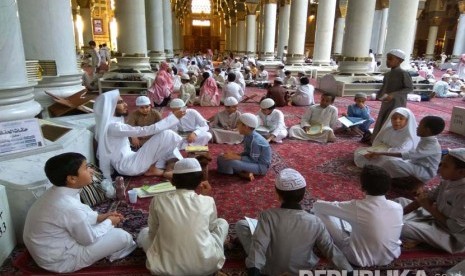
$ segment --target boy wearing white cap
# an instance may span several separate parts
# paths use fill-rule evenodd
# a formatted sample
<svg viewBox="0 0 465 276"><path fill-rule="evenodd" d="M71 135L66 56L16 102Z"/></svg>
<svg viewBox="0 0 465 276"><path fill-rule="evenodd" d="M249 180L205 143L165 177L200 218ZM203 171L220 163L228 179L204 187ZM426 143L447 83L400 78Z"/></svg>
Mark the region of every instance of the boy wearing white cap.
<svg viewBox="0 0 465 276"><path fill-rule="evenodd" d="M195 86L191 83L191 79L188 74L184 74L181 76L181 80L182 84L180 88L180 98L185 102L187 106L191 106L195 104L196 100L196 91Z"/></svg>
<svg viewBox="0 0 465 276"><path fill-rule="evenodd" d="M410 241L427 243L432 246L446 251L450 253L460 253L465 252L465 152L465 148L458 148L456 149L449 149L447 154L443 156L438 172L442 179L441 184L428 193L423 190L419 190L418 194L413 201L405 198L398 198L397 200L404 208L404 225L402 229L401 237L406 240Z"/></svg>
<svg viewBox="0 0 465 276"><path fill-rule="evenodd" d="M241 220L236 223L236 233L247 254L246 263L248 270L248 275L299 275L299 271L311 269L318 263L319 259L313 252L315 245L332 263L337 269L352 271L352 267L342 253L334 243L321 220L315 216L303 210L300 205L306 191L306 182L302 175L293 169L287 168L280 172L275 183L275 190L281 203L280 208L271 208L260 213L256 229L252 235L247 220Z"/></svg>
<svg viewBox="0 0 465 276"><path fill-rule="evenodd" d="M244 90L241 86L241 85L235 82L236 80L236 73L232 72L229 72L227 78L227 82L222 89L222 97L221 101L224 102L225 99L229 97L233 97L239 102L241 101L243 96L244 96Z"/></svg>
<svg viewBox="0 0 465 276"><path fill-rule="evenodd" d="M152 109L151 102L149 98L145 96L140 96L136 98L136 102L137 110L136 110L129 114L127 120L127 124L134 126L148 126L153 124L161 120L161 116L159 112L154 109ZM145 136L141 137L130 137L131 147L136 150L140 148L151 136Z"/></svg>
<svg viewBox="0 0 465 276"><path fill-rule="evenodd" d="M224 104L225 108L224 110L216 114L210 124L210 131L213 137L213 141L217 143L238 144L242 142L244 136L237 131L237 123L241 114L238 110L237 112L238 101L233 97L229 97L224 100Z"/></svg>
<svg viewBox="0 0 465 276"><path fill-rule="evenodd" d="M258 120L256 116L250 113L244 113L239 118L237 125L238 130L240 134L244 135L244 151L240 154L231 152L227 152L217 157L217 169L219 173L228 174L237 174L241 177L250 181L254 181L254 175L265 175L267 172L271 164L271 147L264 137L255 131L258 126Z"/></svg>
<svg viewBox="0 0 465 276"><path fill-rule="evenodd" d="M336 127L338 120L338 109L332 104L336 96L326 93L321 96L320 104L310 106L302 117L300 125L294 125L289 130L289 137L303 140L314 141L322 143L333 142L336 140L333 129ZM316 127L315 130L311 127Z"/></svg>
<svg viewBox="0 0 465 276"><path fill-rule="evenodd" d="M443 74L441 80L437 81L434 85L433 88L433 92L437 93L436 94L436 97L441 98L452 98L459 97L458 93L451 92L449 91L450 87L449 85L450 75L446 73L447 74Z"/></svg>
<svg viewBox="0 0 465 276"><path fill-rule="evenodd" d="M146 266L153 274L160 275L210 275L221 269L225 262L223 245L228 233L229 226L226 220L217 217L216 205L213 198L207 195L211 192L211 187L207 181L201 182L203 174L201 166L196 158L185 158L174 165L172 184L176 187L176 191L156 195L152 200L149 210L148 227L141 230L137 240L138 245L146 252L147 257ZM194 191L199 188L199 195Z"/></svg>
<svg viewBox="0 0 465 276"><path fill-rule="evenodd" d="M456 74L455 74L451 76L451 79L449 83L450 90L453 92L459 93L460 94L461 92L465 92L465 84L460 80L458 75Z"/></svg>
<svg viewBox="0 0 465 276"><path fill-rule="evenodd" d="M171 129L176 132L183 137L183 140L178 148L185 149L188 145L199 146L205 146L212 137L212 135L209 131L209 127L205 118L197 111L193 109L185 109L185 116L180 119L177 125ZM170 103L170 108L173 113L185 107L185 102L180 99L173 99Z"/></svg>
<svg viewBox="0 0 465 276"><path fill-rule="evenodd" d="M398 107L406 107L407 103L407 94L412 93L413 89L413 86L411 77L407 71L401 68L401 64L405 58L405 53L399 49L393 49L387 53L386 66L392 70L384 74L383 85L377 95L377 99L382 101L381 107L377 118L371 140L373 141L391 112L393 110Z"/></svg>
<svg viewBox="0 0 465 276"><path fill-rule="evenodd" d="M370 165L366 165L363 169L360 177L361 187L365 195L364 199L339 202L316 201L313 206L313 211L323 222L337 245L352 264L359 266L387 265L400 256L401 251L400 247L401 243L400 239L400 235L402 227L402 206L396 202L386 199L385 195L389 190L391 186L391 180L389 175L385 170L380 167Z"/></svg>
<svg viewBox="0 0 465 276"><path fill-rule="evenodd" d="M370 126L374 123L374 119L370 116L370 109L365 103L367 99L367 95L364 93L356 93L354 97L354 104L348 106L347 114L341 114L347 117L351 122L355 123L364 120L364 122L360 124L354 126L350 128L356 132L360 132L362 136L361 142L369 141L371 134L369 130Z"/></svg>
<svg viewBox="0 0 465 276"><path fill-rule="evenodd" d="M272 141L278 143L282 143L282 139L288 136L287 128L285 124L284 117L283 113L279 110L275 109L276 105L273 99L267 98L262 100L260 104L261 111L257 115L259 119L259 126L256 130L267 139L268 143Z"/></svg>

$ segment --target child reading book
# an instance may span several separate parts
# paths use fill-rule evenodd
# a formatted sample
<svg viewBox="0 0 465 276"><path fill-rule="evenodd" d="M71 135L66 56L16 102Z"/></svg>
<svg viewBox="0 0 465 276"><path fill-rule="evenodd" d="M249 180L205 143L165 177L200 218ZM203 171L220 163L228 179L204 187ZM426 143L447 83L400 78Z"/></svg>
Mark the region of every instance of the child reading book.
<svg viewBox="0 0 465 276"><path fill-rule="evenodd" d="M347 113L341 114L346 117L353 125L348 128L357 133L362 135L361 142L365 142L370 140L371 133L369 130L370 126L374 123L374 119L371 116L369 107L365 103L367 99L367 95L364 93L356 93L354 99L354 104L348 106Z"/></svg>

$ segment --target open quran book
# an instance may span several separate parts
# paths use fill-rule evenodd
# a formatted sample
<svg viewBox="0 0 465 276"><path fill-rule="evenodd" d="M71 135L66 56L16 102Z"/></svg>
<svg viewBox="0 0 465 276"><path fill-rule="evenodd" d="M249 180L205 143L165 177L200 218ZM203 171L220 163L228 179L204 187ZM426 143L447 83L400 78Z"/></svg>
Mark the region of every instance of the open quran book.
<svg viewBox="0 0 465 276"><path fill-rule="evenodd" d="M167 192L176 190L175 186L174 186L169 182L161 182L161 183L150 185L145 185L141 187L137 188L133 188L135 189L137 193L139 198L151 197L159 193Z"/></svg>
<svg viewBox="0 0 465 276"><path fill-rule="evenodd" d="M307 129L307 134L312 135L314 135L322 133L323 129L323 126L320 124L316 123L312 123L308 130Z"/></svg>
<svg viewBox="0 0 465 276"><path fill-rule="evenodd" d="M208 152L209 150L208 146L194 146L190 145L188 146L187 146L185 150L187 151L185 152Z"/></svg>
<svg viewBox="0 0 465 276"><path fill-rule="evenodd" d="M348 117L344 116L337 119L344 125L344 126L349 128L350 127L358 125L363 123L367 120L365 120L361 118L353 117Z"/></svg>

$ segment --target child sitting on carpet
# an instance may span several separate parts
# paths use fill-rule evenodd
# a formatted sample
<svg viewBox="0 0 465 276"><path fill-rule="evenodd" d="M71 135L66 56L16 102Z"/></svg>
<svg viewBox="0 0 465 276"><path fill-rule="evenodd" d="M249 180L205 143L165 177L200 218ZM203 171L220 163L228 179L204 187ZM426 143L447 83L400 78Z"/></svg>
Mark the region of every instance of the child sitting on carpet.
<svg viewBox="0 0 465 276"><path fill-rule="evenodd" d="M380 167L370 165L366 165L363 169L360 178L362 191L366 194L365 199L340 202L318 201L314 203L313 210L318 217L322 220L332 237L335 243L341 250L352 264L359 266L387 265L400 256L401 251L400 247L401 243L399 239L402 227L402 207L397 203L386 199L385 194L389 191L391 182L389 175L385 170Z"/></svg>
<svg viewBox="0 0 465 276"><path fill-rule="evenodd" d="M137 240L138 244L147 254L146 266L153 274L160 275L210 275L221 269L225 262L223 245L228 233L229 226L225 219L217 218L216 206L213 198L207 195L212 189L208 182L201 182L203 174L201 166L196 158L186 158L177 162L174 167L172 184L177 187L175 192L157 194L152 200L149 210L148 227L141 230ZM200 195L195 192L198 186Z"/></svg>
<svg viewBox="0 0 465 276"><path fill-rule="evenodd" d="M263 211L259 216L258 221L250 220L257 225L255 230L252 234L247 220L241 220L236 223L236 233L247 254L246 265L248 269L248 275L299 275L299 270L312 269L318 262L318 258L314 252L314 246L318 247L322 254L330 260L337 269L352 271L352 268L343 254L333 242L323 223L315 216L303 210L300 204L304 197L306 189L306 182L302 175L293 169L287 168L280 172L275 183L275 190L281 203L280 208L274 208Z"/></svg>
<svg viewBox="0 0 465 276"><path fill-rule="evenodd" d="M88 165L85 158L82 154L69 152L52 157L46 162L44 170L47 177L54 186L47 190L31 207L26 218L23 236L24 242L31 256L39 266L47 270L60 273L73 272L88 266L105 257L112 261L123 258L132 252L137 247L131 235L124 230L115 228L123 219L122 215L116 212L100 214L94 211L88 206L81 203L79 195L82 188L92 183L93 171Z"/></svg>
<svg viewBox="0 0 465 276"><path fill-rule="evenodd" d="M370 109L365 103L367 99L367 95L364 93L356 93L354 97L354 104L348 106L347 113L343 113L342 116L346 116L351 122L355 123L364 120L364 122L360 124L354 126L350 128L351 130L362 135L361 143L362 142L370 141L371 135L369 128L374 123L374 119L370 116Z"/></svg>
<svg viewBox="0 0 465 276"><path fill-rule="evenodd" d="M465 210L465 148L459 148L449 150L442 160L439 167L439 174L442 178L440 185L430 192L420 191L413 201L405 198L400 198L396 199L404 208L404 225L402 229L401 237L407 241L422 242L451 253L460 253L465 252Z"/></svg>
<svg viewBox="0 0 465 276"><path fill-rule="evenodd" d="M270 142L282 143L282 139L286 138L288 134L284 119L284 115L281 110L276 109L275 101L271 98L267 98L262 100L260 104L261 109L258 114L259 122L259 127L255 130L262 135Z"/></svg>
<svg viewBox="0 0 465 276"><path fill-rule="evenodd" d="M369 159L381 156L388 156L396 158L388 159L379 166L385 168L392 178L414 177L424 183L436 176L441 157L441 148L436 136L440 134L444 129L445 123L442 118L435 116L426 116L421 120L419 125L417 128L417 136L421 138L416 148L406 152L370 152L367 156Z"/></svg>
<svg viewBox="0 0 465 276"><path fill-rule="evenodd" d="M238 102L236 98L232 97L229 97L224 100L224 105L225 109L214 116L210 124L210 131L213 137L213 141L216 143L237 144L241 143L244 137L237 130L237 124L239 120L241 113L237 110Z"/></svg>
<svg viewBox="0 0 465 276"><path fill-rule="evenodd" d="M240 154L229 152L225 153L217 157L217 169L219 173L228 174L237 174L241 177L250 181L254 181L254 175L265 175L267 172L271 164L271 148L268 142L265 138L255 131L258 126L258 120L256 116L250 113L245 113L240 116L237 124L237 128L240 134L244 135L244 151Z"/></svg>

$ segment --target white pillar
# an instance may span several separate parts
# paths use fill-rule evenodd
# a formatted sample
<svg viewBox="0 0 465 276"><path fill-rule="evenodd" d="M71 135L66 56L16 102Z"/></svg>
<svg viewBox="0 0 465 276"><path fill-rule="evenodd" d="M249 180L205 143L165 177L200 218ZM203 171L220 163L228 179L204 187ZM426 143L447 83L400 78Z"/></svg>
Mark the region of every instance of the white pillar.
<svg viewBox="0 0 465 276"><path fill-rule="evenodd" d="M291 4L290 19L290 30L289 39L288 52L286 60L286 64L297 63L301 63L304 61L306 28L307 26L307 20L308 0L293 0Z"/></svg>
<svg viewBox="0 0 465 276"><path fill-rule="evenodd" d="M284 0L280 2L279 15L279 19L278 36L278 40L277 55L280 59L283 55L284 46L288 46L289 36L289 29L290 7L291 9L290 1L289 1Z"/></svg>
<svg viewBox="0 0 465 276"><path fill-rule="evenodd" d="M231 20L231 39L230 50L235 56L237 53L237 26L236 19L232 19L234 20Z"/></svg>
<svg viewBox="0 0 465 276"><path fill-rule="evenodd" d="M461 54L465 53L465 13L463 12L462 12L459 17L454 46L453 50L452 55L454 61L457 61ZM465 2L465 1L461 1L464 2Z"/></svg>
<svg viewBox="0 0 465 276"><path fill-rule="evenodd" d="M425 56L425 58L430 59L434 58L434 53L437 36L438 30L438 26L432 25L429 28L428 36L427 45Z"/></svg>
<svg viewBox="0 0 465 276"><path fill-rule="evenodd" d="M163 22L163 4L162 0L145 0L146 21L147 39L147 47L149 55L151 60L156 61L161 61L165 59L164 48Z"/></svg>
<svg viewBox="0 0 465 276"><path fill-rule="evenodd" d="M125 54L125 56L117 57L118 62L116 66L120 68L150 69L149 59L147 56L147 37L145 15L145 4L144 0L134 0L130 1L124 0L115 0L115 14L118 24L118 38L117 36L118 51Z"/></svg>
<svg viewBox="0 0 465 276"><path fill-rule="evenodd" d="M326 0L319 2L317 13L316 29L315 38L315 46L313 56L313 64L318 65L329 65L331 56L331 49L333 34L334 22L335 16L336 0Z"/></svg>
<svg viewBox="0 0 465 276"><path fill-rule="evenodd" d="M348 2L346 28L344 36L342 54L343 57L340 63L338 70L341 72L349 72L353 73L357 72L364 73L368 71L368 65L372 59L368 57L374 13L375 10L376 0L351 0Z"/></svg>
<svg viewBox="0 0 465 276"><path fill-rule="evenodd" d="M387 26L387 22L389 10L389 8L384 8L380 11L382 12L381 22L379 32L379 36L377 48L377 51L373 53L376 53L378 57L381 57L384 51L384 49L386 38Z"/></svg>
<svg viewBox="0 0 465 276"><path fill-rule="evenodd" d="M180 48L179 37L180 27L179 22L175 16L172 17L173 22L172 27L173 25L173 49L174 53L179 54L180 54L181 50Z"/></svg>
<svg viewBox="0 0 465 276"><path fill-rule="evenodd" d="M169 58L173 57L173 40L172 21L172 17L171 4L170 0L162 0L163 2L163 16L164 38L164 49L166 57L170 57ZM133 2L131 1L127 1L131 3ZM128 0L124 0L122 1L126 1Z"/></svg>
<svg viewBox="0 0 465 276"><path fill-rule="evenodd" d="M88 46L89 41L94 40L93 37L93 32L92 28L93 28L91 16L91 12L90 8L84 8L80 7L80 13L83 24L83 37L84 45Z"/></svg>
<svg viewBox="0 0 465 276"><path fill-rule="evenodd" d="M229 22L226 22L225 27L225 52L228 53L229 53L231 49L230 44L231 46L231 27Z"/></svg>
<svg viewBox="0 0 465 276"><path fill-rule="evenodd" d="M419 0L411 0L407 1L403 0L390 0L387 24L388 28L387 30L386 39L380 71L385 71L389 70L386 66L385 59L386 61L386 53L393 49L400 49L405 52L406 58L401 65L402 68L409 69L410 67L410 58L413 48L413 43L415 31L415 24L417 12L419 4Z"/></svg>
<svg viewBox="0 0 465 276"><path fill-rule="evenodd" d="M76 24L78 18L79 12L79 10L78 9L74 9L72 10L73 20L73 25L74 35L76 50L80 50L81 48L84 44L83 38L78 27L78 24ZM82 18L81 19L82 21Z"/></svg>
<svg viewBox="0 0 465 276"><path fill-rule="evenodd" d="M340 55L342 52L343 41L345 30L345 17L338 17L336 20L335 33L334 37L333 50L333 54L338 55Z"/></svg>
<svg viewBox="0 0 465 276"><path fill-rule="evenodd" d="M237 23L237 53L242 56L246 53L246 29L245 18L241 18Z"/></svg>
<svg viewBox="0 0 465 276"><path fill-rule="evenodd" d="M73 32L73 26L70 1L54 0L46 0L42 1L30 0L18 0L18 6L25 53L27 60L48 60L55 61L57 76L43 76L43 78L34 89L35 99L45 108L53 103L52 98L43 92L46 91L60 97L67 97L83 89L81 82L82 72L78 69ZM15 2L8 1L10 4ZM4 10L5 6L0 9Z"/></svg>
<svg viewBox="0 0 465 276"><path fill-rule="evenodd" d="M256 15L254 10L252 14L248 14L246 20L247 33L246 44L247 42L246 48L246 52L247 56L251 57L255 57L256 55L256 44L257 40L256 31Z"/></svg>
<svg viewBox="0 0 465 276"><path fill-rule="evenodd" d="M0 34L0 59L2 63L0 70L0 121L7 121L32 118L39 114L41 110L40 104L34 100L33 88L33 84L28 83L24 50L17 4L15 1L4 0L0 0Z"/></svg>
<svg viewBox="0 0 465 276"><path fill-rule="evenodd" d="M259 19L259 23L257 27L258 39L258 44L257 48L258 50L259 58L262 59L263 57L264 51L263 53L264 35L264 25L265 19L264 8L264 4L265 3L261 2Z"/></svg>
<svg viewBox="0 0 465 276"><path fill-rule="evenodd" d="M380 33L380 28L382 17L382 11L378 9L376 9L374 14L372 30L371 34L370 49L372 49L374 54L377 53L377 50Z"/></svg>
<svg viewBox="0 0 465 276"><path fill-rule="evenodd" d="M263 46L262 50L263 54L260 60L274 60L274 48L275 42L276 22L277 4L272 1L267 1L269 2L265 2L264 9L264 15L263 38Z"/></svg>

